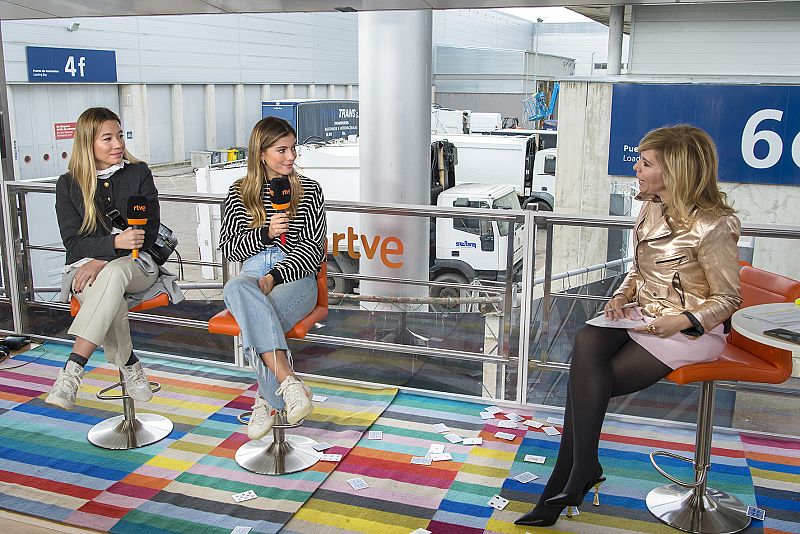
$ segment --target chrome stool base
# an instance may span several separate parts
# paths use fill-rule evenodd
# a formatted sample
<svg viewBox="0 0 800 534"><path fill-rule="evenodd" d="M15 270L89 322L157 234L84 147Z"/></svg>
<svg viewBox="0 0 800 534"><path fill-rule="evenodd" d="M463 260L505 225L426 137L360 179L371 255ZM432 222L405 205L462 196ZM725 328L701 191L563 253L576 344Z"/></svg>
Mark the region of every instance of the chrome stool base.
<svg viewBox="0 0 800 534"><path fill-rule="evenodd" d="M90 429L87 438L93 444L101 448L123 450L141 447L157 442L169 435L173 428L173 423L165 417L157 414L145 413L136 414L132 420L126 419L124 415L116 416L100 422Z"/></svg>
<svg viewBox="0 0 800 534"><path fill-rule="evenodd" d="M310 438L301 436L285 434L285 429L299 427L303 421L292 424L286 422L284 411L280 411L276 416L276 420L272 429L272 436L267 436L259 440L252 440L240 447L235 454L235 459L238 465L245 469L258 474L277 475L292 473L304 470L316 464L322 458L322 453L312 447L318 443ZM239 415L238 420L246 425L252 412L247 411Z"/></svg>
<svg viewBox="0 0 800 534"><path fill-rule="evenodd" d="M91 428L86 438L93 444L104 449L123 450L141 447L157 442L169 435L173 429L172 421L161 415L148 413L136 414L133 400L126 391L121 370L119 382L99 391L95 396L101 400L123 400L123 415L115 416L100 422ZM161 385L155 382L150 382L151 389L154 393L160 391ZM107 393L117 387L121 388L121 395L111 395Z"/></svg>
<svg viewBox="0 0 800 534"><path fill-rule="evenodd" d="M259 474L276 475L298 472L306 469L316 464L322 458L322 453L312 448L317 442L310 438L294 435L284 436L282 441L275 442L275 436L269 436L259 440L253 440L241 446L236 452L235 459L238 465L245 469Z"/></svg>
<svg viewBox="0 0 800 534"><path fill-rule="evenodd" d="M726 493L707 487L701 503L696 501L693 489L688 489L677 484L670 484L653 489L647 494L646 503L649 511L661 521L679 530L696 534L732 534L744 529L751 523L751 518L746 515L747 506L738 499Z"/></svg>

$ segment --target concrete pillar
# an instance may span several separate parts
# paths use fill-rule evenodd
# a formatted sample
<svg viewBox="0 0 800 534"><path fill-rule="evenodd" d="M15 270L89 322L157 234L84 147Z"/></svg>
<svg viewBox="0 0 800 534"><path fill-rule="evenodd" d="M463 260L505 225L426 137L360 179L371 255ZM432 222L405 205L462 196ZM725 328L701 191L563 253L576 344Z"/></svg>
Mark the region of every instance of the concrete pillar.
<svg viewBox="0 0 800 534"><path fill-rule="evenodd" d="M217 150L216 121L216 117L215 86L212 84L205 84L205 104L204 108L205 122L205 138L206 150Z"/></svg>
<svg viewBox="0 0 800 534"><path fill-rule="evenodd" d="M625 5L613 5L610 9L608 45L607 75L620 75L621 72L624 20Z"/></svg>
<svg viewBox="0 0 800 534"><path fill-rule="evenodd" d="M236 84L235 87L234 103L235 123L235 146L246 146L247 125L245 123L245 93L243 84Z"/></svg>
<svg viewBox="0 0 800 534"><path fill-rule="evenodd" d="M432 14L430 10L414 11L380 11L359 13L359 143L361 200L375 203L430 204L430 137ZM382 261L379 252L369 260L361 247L360 272L368 275L423 280L429 279L429 218L362 215L360 231L371 244L380 235L380 242L389 237L395 237L402 244L403 254L389 257L393 266ZM361 281L360 294L392 296L423 296L428 294L428 287Z"/></svg>
<svg viewBox="0 0 800 534"><path fill-rule="evenodd" d="M143 161L150 161L149 130L147 116L147 96L146 85L140 84L120 85L120 100L122 104L120 114L127 147L132 154Z"/></svg>
<svg viewBox="0 0 800 534"><path fill-rule="evenodd" d="M271 99L270 96L270 84L262 84L261 89L261 101L268 101Z"/></svg>
<svg viewBox="0 0 800 534"><path fill-rule="evenodd" d="M171 86L172 118L171 122L172 128L172 157L173 161L182 161L186 159L187 155L185 149L185 139L184 112L182 86L181 84L174 84Z"/></svg>
<svg viewBox="0 0 800 534"><path fill-rule="evenodd" d="M307 89L307 94L308 98L316 98L316 85L314 84L308 84Z"/></svg>
<svg viewBox="0 0 800 534"><path fill-rule="evenodd" d="M346 87L345 99L350 100L354 99L353 98L353 85L349 83Z"/></svg>
<svg viewBox="0 0 800 534"><path fill-rule="evenodd" d="M327 99L334 99L336 98L335 91L335 85L333 84L329 84L328 87Z"/></svg>
<svg viewBox="0 0 800 534"><path fill-rule="evenodd" d="M285 97L286 99L294 98L294 84L290 83L286 84Z"/></svg>

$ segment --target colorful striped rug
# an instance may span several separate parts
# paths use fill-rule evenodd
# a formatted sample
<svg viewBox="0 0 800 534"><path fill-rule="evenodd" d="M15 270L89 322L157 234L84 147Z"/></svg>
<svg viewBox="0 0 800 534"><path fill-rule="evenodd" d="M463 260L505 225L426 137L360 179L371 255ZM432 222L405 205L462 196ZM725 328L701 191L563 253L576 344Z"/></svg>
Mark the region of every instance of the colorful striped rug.
<svg viewBox="0 0 800 534"><path fill-rule="evenodd" d="M245 428L235 418L253 404L254 378L246 371L152 359L146 361L149 378L163 385L152 401L137 407L138 411L165 414L176 426L167 438L153 445L126 451L112 451L95 447L86 440L86 433L95 423L121 412L121 401L98 401L94 393L118 380L118 372L105 364L87 369L77 407L68 412L50 406L42 401L69 353L68 346L51 343L10 360L16 363L31 362L23 367L0 372L0 508L83 527L112 532L228 533L237 526L249 526L254 534L276 532L311 495L337 464L323 461L305 472L277 477L257 475L241 469L233 460L237 447L247 441ZM328 453L346 454L391 402L396 389L365 389L308 382L316 394L328 396L300 428L291 431L332 445ZM259 498L236 504L230 495L252 489ZM103 362L102 356L90 362Z"/></svg>
<svg viewBox="0 0 800 534"><path fill-rule="evenodd" d="M362 439L290 521L282 532L307 533L377 532L406 534L420 527L435 533L504 533L534 531L512 524L537 501L554 464L560 436L550 436L535 428L506 429L497 427L498 420L484 421L478 414L485 406L400 393L370 430L383 430L383 440ZM601 444L601 461L608 479L601 489L601 507L592 507L588 498L579 515L570 519L563 517L548 531L586 533L621 533L626 532L669 533L677 532L651 516L643 500L649 490L667 482L652 468L648 455L655 448L691 456L695 432L641 424L606 422ZM800 532L800 502L796 499L800 488L800 444L719 433L714 440L711 485L734 495L746 503L766 509L766 521L753 521L747 532L776 534ZM443 444L454 460L434 462L429 466L410 464L411 457L424 456L432 444ZM483 445L451 444L432 428L442 422L461 437L483 437ZM683 462L667 459L660 463L675 475L690 481L692 468ZM495 493L511 500L501 512L487 505ZM527 470L540 478L526 484L512 478ZM370 487L354 491L346 480L359 477ZM547 457L544 465L523 461L527 454ZM494 437L498 430L516 435L512 442ZM532 412L519 409L518 414L528 419ZM548 414L532 414L543 423Z"/></svg>

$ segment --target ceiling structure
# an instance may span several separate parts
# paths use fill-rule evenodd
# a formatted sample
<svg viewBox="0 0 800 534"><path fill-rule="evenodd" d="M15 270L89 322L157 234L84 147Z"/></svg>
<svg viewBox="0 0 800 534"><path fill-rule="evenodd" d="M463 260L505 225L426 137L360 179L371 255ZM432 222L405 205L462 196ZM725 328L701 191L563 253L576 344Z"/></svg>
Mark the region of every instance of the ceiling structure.
<svg viewBox="0 0 800 534"><path fill-rule="evenodd" d="M599 5L597 0L0 0L0 20L113 16L249 13L359 11L441 9L483 9L513 7L569 7L580 13L585 9L597 16L601 22L602 10L608 11L608 5L663 4L675 4L680 0L609 0ZM695 3L737 2L740 0L695 0ZM755 1L775 1L771 0L750 0Z"/></svg>
<svg viewBox="0 0 800 534"><path fill-rule="evenodd" d="M605 25L608 26L610 17L610 8L607 4L600 6L570 6L569 9L573 11ZM624 33L629 34L630 32L630 24L631 12L630 8L625 10L623 29Z"/></svg>

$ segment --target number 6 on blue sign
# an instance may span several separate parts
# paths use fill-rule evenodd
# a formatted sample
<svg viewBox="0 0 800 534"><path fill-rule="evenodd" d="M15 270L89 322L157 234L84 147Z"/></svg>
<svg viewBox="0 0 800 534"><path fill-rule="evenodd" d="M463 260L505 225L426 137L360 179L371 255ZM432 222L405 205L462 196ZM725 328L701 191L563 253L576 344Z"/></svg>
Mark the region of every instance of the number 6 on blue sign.
<svg viewBox="0 0 800 534"><path fill-rule="evenodd" d="M768 120L782 121L783 111L775 109L763 109L754 113L748 120L742 132L741 151L745 163L756 169L764 169L772 167L780 161L783 149L783 142L780 135L776 132L771 130L756 131L757 126L763 121ZM792 159L796 165L800 167L800 132L793 139L791 150ZM755 154L755 146L758 141L765 141L768 146L768 151L765 157L759 159Z"/></svg>
<svg viewBox="0 0 800 534"><path fill-rule="evenodd" d="M75 56L68 56L64 70L66 73L70 73L73 78L78 70L75 67ZM84 77L85 57L81 56L78 61L78 69L80 69L80 78Z"/></svg>

